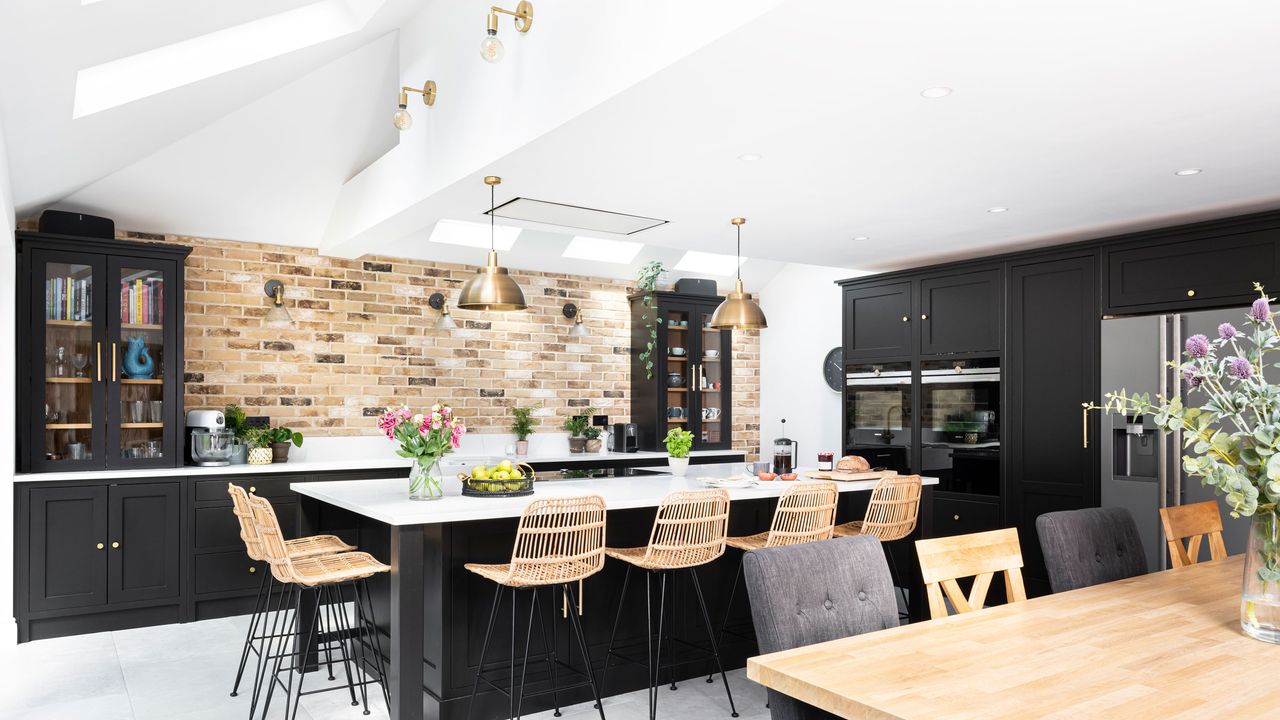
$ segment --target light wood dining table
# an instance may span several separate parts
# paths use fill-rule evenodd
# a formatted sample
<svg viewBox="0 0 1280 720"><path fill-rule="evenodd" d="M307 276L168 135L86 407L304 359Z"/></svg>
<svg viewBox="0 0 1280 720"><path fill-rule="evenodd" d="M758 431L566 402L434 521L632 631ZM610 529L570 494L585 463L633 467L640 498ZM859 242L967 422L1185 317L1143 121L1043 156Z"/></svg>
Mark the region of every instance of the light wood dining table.
<svg viewBox="0 0 1280 720"><path fill-rule="evenodd" d="M1280 647L1247 637L1239 627L1243 556L1232 557L974 612L750 658L746 673L753 681L845 718L1067 718L1186 719L1280 717Z"/></svg>

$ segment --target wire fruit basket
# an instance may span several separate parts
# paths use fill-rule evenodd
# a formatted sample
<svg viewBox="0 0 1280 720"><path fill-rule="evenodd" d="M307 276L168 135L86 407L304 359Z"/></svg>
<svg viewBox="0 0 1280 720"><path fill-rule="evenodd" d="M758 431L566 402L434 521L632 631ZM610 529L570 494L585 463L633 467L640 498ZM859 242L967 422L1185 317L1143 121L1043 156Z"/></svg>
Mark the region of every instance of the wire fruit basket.
<svg viewBox="0 0 1280 720"><path fill-rule="evenodd" d="M520 477L499 479L488 477L481 479L474 478L471 473L458 473L463 486L462 494L466 496L479 497L518 497L532 495L534 491L533 487L536 477L534 469L526 463L518 462L511 465L514 470L520 471Z"/></svg>

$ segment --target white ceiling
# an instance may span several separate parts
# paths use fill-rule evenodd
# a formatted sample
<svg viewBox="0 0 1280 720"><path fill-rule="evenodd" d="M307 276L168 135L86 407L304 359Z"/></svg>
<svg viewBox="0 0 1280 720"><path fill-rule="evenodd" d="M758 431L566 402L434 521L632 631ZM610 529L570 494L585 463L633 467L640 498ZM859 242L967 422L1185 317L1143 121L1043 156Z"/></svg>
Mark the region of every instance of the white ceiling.
<svg viewBox="0 0 1280 720"><path fill-rule="evenodd" d="M180 9L165 0L58 1L0 6L0 103L20 217L58 203L112 216L125 228L312 246L347 256L374 253L479 263L483 251L425 242L437 219L482 220L489 201L483 174L503 175L498 202L520 196L667 219L664 226L626 238L647 243L631 267L561 259L572 232L531 224L503 261L514 266L626 277L648 258L674 264L684 249L733 252L731 216L745 214L743 278L761 284L786 262L864 269L885 269L1280 206L1280 93L1273 92L1280 69L1280 5L1239 0L1168 0L1158 8L1098 0L958 3L934 0L832 5L802 0L687 3L631 0L588 7L570 0L537 0L533 31L522 36L501 25L507 59L492 67L477 56L487 2L389 0L360 31L72 122L76 70L307 4L302 0L199 0ZM437 106L410 105L416 125L398 138L388 130L395 87L428 78L441 83ZM919 96L933 85L955 89L944 99ZM1190 178L1172 174L1185 167L1205 168Z"/></svg>

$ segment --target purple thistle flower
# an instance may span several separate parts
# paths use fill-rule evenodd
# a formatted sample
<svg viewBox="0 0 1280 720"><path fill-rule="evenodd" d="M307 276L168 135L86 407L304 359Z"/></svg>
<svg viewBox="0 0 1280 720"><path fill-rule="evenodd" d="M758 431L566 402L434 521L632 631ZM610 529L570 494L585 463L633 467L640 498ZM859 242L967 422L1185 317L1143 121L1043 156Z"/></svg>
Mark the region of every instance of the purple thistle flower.
<svg viewBox="0 0 1280 720"><path fill-rule="evenodd" d="M1218 326L1218 331L1219 337L1223 340L1230 340L1236 336L1238 332L1234 326L1230 323L1223 323Z"/></svg>
<svg viewBox="0 0 1280 720"><path fill-rule="evenodd" d="M1260 298L1254 301L1249 312L1250 318L1258 322L1265 322L1271 319L1271 312L1266 298Z"/></svg>
<svg viewBox="0 0 1280 720"><path fill-rule="evenodd" d="M1228 374L1236 378L1243 380L1248 379L1253 375L1254 369L1251 363L1245 358L1238 357L1230 359Z"/></svg>
<svg viewBox="0 0 1280 720"><path fill-rule="evenodd" d="M1183 379L1189 389L1197 389L1203 382L1203 378L1190 368L1183 369Z"/></svg>
<svg viewBox="0 0 1280 720"><path fill-rule="evenodd" d="M1207 337L1201 334L1190 336L1186 341L1185 346L1186 353L1193 358L1203 358L1208 354L1210 347Z"/></svg>

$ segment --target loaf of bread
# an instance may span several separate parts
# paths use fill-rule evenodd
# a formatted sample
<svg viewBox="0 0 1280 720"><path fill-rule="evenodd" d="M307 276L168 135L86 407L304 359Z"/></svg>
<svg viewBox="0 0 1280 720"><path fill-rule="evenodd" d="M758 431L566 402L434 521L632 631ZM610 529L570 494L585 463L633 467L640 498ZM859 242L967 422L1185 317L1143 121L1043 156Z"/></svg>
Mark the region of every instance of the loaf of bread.
<svg viewBox="0 0 1280 720"><path fill-rule="evenodd" d="M840 472L858 473L862 472L866 472L870 470L870 465L862 456L851 455L842 457L836 464L836 470Z"/></svg>

